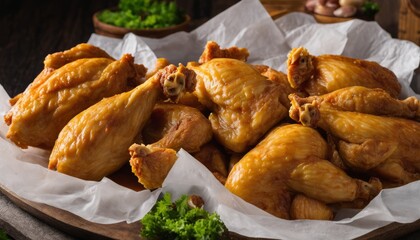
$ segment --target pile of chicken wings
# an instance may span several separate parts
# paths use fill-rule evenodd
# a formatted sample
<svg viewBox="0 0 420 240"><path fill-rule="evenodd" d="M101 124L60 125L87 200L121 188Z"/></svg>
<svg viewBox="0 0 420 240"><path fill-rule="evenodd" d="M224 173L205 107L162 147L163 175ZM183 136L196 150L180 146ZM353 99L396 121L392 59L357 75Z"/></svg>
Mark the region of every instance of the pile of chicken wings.
<svg viewBox="0 0 420 240"><path fill-rule="evenodd" d="M164 58L158 59L154 69L149 70L137 63L129 53L115 60L100 48L84 43L65 51L48 55L44 62L44 68L24 92L10 99L11 109L3 118L9 126L7 137L21 148L36 147L51 151L48 168L75 177L88 180L100 180L128 164L141 185L147 189L159 188L177 158L177 151L183 148L207 167L224 186L234 194L275 216L285 219L333 219L336 209L343 207L362 208L384 188L400 186L420 179L420 103L415 97L399 99L401 87L394 73L375 62L334 55L312 56L305 47L293 48L287 56L287 74L263 65L247 64L249 53L246 48L232 47L223 49L215 42L209 40L200 58L196 62L174 65Z"/></svg>

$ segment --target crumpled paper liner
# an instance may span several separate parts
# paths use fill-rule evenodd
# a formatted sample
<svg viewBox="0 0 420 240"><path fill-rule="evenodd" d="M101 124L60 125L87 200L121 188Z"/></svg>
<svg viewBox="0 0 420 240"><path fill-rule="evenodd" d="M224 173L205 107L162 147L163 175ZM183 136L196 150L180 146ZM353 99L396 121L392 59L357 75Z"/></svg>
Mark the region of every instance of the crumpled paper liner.
<svg viewBox="0 0 420 240"><path fill-rule="evenodd" d="M363 211L341 209L334 221L285 220L274 217L237 197L224 188L205 167L183 150L178 151L179 158L167 177L162 188L154 191L147 190L136 192L121 186L106 178L99 182L81 180L46 169L49 152L33 148L21 150L6 138L7 127L2 120L0 126L0 184L26 199L64 209L90 221L105 224L126 221L130 223L140 220L151 208L162 191L172 193L174 199L185 193L193 193L201 195L206 203L206 210L217 211L229 230L245 236L254 237L293 239L348 239L358 237L392 222L409 223L420 218L420 209L417 204L420 197L420 180L398 188L383 190ZM403 87L402 97L414 95L418 97L410 87L414 69L418 67L420 59L420 48L411 42L393 39L374 22L355 20L342 23L324 25L316 23L312 16L301 13L293 13L273 21L258 0L242 1L225 11L190 33L180 32L159 40L139 37L128 33L123 40L115 39L92 34L89 42L102 48L117 59L124 53L133 53L137 63L142 63L152 70L156 57L165 57L175 64L197 61L207 41L214 40L223 47L237 46L248 48L251 55L248 62L255 64L265 64L285 72L287 55L292 47L305 46L314 55L328 53L373 60L394 71ZM8 101L9 95L0 87L0 112L3 116L10 108Z"/></svg>

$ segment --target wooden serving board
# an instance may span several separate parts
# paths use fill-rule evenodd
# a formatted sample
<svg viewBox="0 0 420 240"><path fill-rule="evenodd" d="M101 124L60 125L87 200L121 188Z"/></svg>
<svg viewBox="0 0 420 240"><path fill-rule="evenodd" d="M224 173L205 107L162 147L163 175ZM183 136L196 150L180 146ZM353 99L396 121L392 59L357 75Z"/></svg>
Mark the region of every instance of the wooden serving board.
<svg viewBox="0 0 420 240"><path fill-rule="evenodd" d="M6 196L15 204L30 214L36 217L51 226L79 239L113 239L136 240L142 239L139 234L142 225L138 222L129 224L124 222L113 224L100 224L91 222L67 211L44 204L31 201L22 198L0 184L0 191ZM374 239L387 240L396 239L400 237L419 230L420 228L420 220L409 224L393 223L373 231L357 239L362 240L370 240ZM263 239L261 238L247 238L234 233L230 233L231 239Z"/></svg>
<svg viewBox="0 0 420 240"><path fill-rule="evenodd" d="M78 239L121 239L134 240L142 239L139 237L140 227L140 223L136 223L128 224L124 222L115 224L99 224L88 221L78 216L67 211L44 204L31 201L22 198L0 184L0 191L6 196L15 204L30 214L50 225Z"/></svg>

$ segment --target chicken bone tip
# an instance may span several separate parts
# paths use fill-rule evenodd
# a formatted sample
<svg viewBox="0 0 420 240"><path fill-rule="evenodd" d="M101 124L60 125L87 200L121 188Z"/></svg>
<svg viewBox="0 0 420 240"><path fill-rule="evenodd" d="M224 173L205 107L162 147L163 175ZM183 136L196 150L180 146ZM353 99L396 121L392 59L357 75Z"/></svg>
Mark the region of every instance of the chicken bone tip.
<svg viewBox="0 0 420 240"><path fill-rule="evenodd" d="M139 144L133 143L129 148L129 152L132 157L144 157L151 153L151 150L148 148L143 144Z"/></svg>
<svg viewBox="0 0 420 240"><path fill-rule="evenodd" d="M185 66L181 64L177 67L172 64L164 68L165 69L160 70L157 76L159 78L161 86L162 86L164 95L174 102L176 102L183 93L188 92L192 92L195 88L196 80L196 76L195 72L191 70L186 68Z"/></svg>
<svg viewBox="0 0 420 240"><path fill-rule="evenodd" d="M319 105L315 100L311 101L313 102L307 103L301 98L296 94L291 94L290 93L289 98L291 102L291 106L289 112L289 116L294 120L301 123L302 125L310 127L316 127L317 124L320 119L320 116Z"/></svg>
<svg viewBox="0 0 420 240"><path fill-rule="evenodd" d="M313 62L313 56L309 54L308 50L302 46L298 48L294 48L289 52L288 57L287 66L288 64L288 81L292 88L298 88L306 81L312 77L314 69Z"/></svg>

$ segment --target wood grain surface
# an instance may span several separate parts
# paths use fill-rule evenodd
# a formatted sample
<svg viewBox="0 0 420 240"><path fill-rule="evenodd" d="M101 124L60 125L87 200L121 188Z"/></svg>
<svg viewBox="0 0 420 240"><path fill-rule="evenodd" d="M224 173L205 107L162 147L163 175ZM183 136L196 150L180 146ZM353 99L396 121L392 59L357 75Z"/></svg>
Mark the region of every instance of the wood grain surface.
<svg viewBox="0 0 420 240"><path fill-rule="evenodd" d="M99 224L90 222L67 211L44 204L30 201L20 197L11 191L0 185L0 191L5 195L13 202L21 208L40 219L53 226L79 239L124 239L131 240L142 239L139 237L140 227L140 223L136 223L128 224L124 222L115 224Z"/></svg>
<svg viewBox="0 0 420 240"><path fill-rule="evenodd" d="M30 201L20 197L8 189L1 185L0 186L0 192L7 196L14 203L21 208L50 225L78 239L96 239L100 240L111 239L138 240L142 239L139 235L141 227L139 222L128 224L124 222L113 224L101 224L90 222L82 218L67 211L44 204ZM420 220L409 224L393 223L378 229L356 239L359 240L381 240L404 239L415 239L418 235L414 235L404 238L402 237L408 234L414 232L420 228ZM235 233L230 233L231 239L234 240L263 240L263 238L249 238L241 236Z"/></svg>

